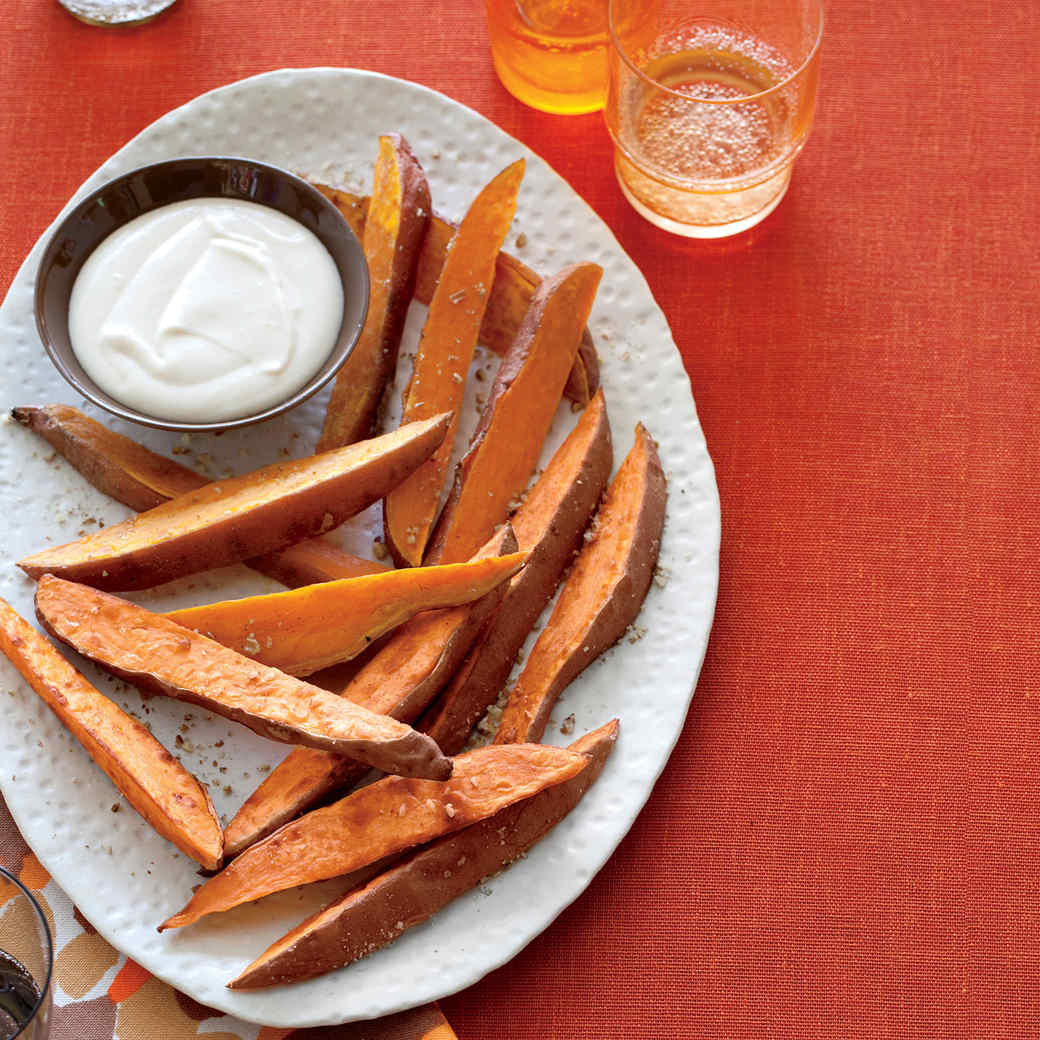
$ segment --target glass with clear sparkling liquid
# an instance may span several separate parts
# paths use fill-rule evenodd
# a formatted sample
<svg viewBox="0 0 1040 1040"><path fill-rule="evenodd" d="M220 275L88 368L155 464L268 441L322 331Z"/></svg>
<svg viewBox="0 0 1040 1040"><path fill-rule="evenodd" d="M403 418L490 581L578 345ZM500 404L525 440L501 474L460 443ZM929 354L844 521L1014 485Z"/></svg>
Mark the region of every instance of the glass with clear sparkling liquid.
<svg viewBox="0 0 1040 1040"><path fill-rule="evenodd" d="M175 3L177 0L59 0L59 3L77 19L91 25L114 27L136 25L150 21Z"/></svg>
<svg viewBox="0 0 1040 1040"><path fill-rule="evenodd" d="M639 213L657 226L687 237L720 238L754 227L778 205L787 190L794 161L808 137L815 109L823 19L819 0L610 0L609 88L604 116L615 145L615 171L624 195Z"/></svg>
<svg viewBox="0 0 1040 1040"><path fill-rule="evenodd" d="M12 874L0 866L0 1040L48 1040L51 1005L51 974L53 958L52 940L44 913L35 898Z"/></svg>

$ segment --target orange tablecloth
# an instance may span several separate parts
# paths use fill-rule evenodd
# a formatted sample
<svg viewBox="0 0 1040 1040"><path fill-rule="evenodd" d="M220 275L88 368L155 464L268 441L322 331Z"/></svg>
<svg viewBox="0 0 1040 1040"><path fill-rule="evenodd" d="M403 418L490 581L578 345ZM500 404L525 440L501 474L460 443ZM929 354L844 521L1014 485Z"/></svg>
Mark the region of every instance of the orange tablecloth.
<svg viewBox="0 0 1040 1040"><path fill-rule="evenodd" d="M786 201L751 238L715 249L683 245L648 227L627 207L611 175L608 140L598 117L557 118L525 109L501 88L492 71L480 5L410 0L398 4L185 0L152 26L116 32L81 27L49 0L7 0L0 26L0 144L5 182L0 217L0 288L75 187L108 155L164 111L222 83L280 66L351 65L416 80L474 107L544 156L601 214L645 273L681 348L719 479L723 516L720 594L712 640L685 733L644 814L584 897L509 965L441 1006L462 1040L537 1038L1035 1036L1039 1009L1038 784L1037 488L1038 172L1040 153L1033 72L1039 39L1034 6L998 0L909 0L898 8L830 0L818 121Z"/></svg>

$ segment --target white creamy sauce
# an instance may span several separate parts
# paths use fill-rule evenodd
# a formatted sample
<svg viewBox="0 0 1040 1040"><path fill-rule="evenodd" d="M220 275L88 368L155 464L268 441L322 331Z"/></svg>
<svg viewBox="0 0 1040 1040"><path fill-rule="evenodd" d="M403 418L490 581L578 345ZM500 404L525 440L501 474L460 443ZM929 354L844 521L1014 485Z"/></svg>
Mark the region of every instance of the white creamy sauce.
<svg viewBox="0 0 1040 1040"><path fill-rule="evenodd" d="M108 236L88 258L74 284L70 300L69 327L72 348L87 374L114 399L156 418L187 422L216 422L242 417L278 404L306 383L320 368L334 346L343 316L343 290L335 262L317 237L290 217L263 205L234 199L207 198L170 204L140 216Z"/></svg>

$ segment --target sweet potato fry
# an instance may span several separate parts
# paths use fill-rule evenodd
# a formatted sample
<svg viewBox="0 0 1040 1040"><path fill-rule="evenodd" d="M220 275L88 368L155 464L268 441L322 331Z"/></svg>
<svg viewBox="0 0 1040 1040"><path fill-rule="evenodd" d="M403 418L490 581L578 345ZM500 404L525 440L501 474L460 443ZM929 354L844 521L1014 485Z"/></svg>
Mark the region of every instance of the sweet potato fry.
<svg viewBox="0 0 1040 1040"><path fill-rule="evenodd" d="M592 540L582 549L567 579L549 621L535 644L509 696L495 740L498 744L540 740L552 709L563 689L592 661L617 641L639 612L650 585L658 555L665 514L666 485L654 442L641 424L636 427L635 444L612 481L597 516Z"/></svg>
<svg viewBox="0 0 1040 1040"><path fill-rule="evenodd" d="M458 467L454 486L442 511L425 557L427 563L449 563L468 558L506 516L510 504L528 485L554 417L603 271L596 264L580 264L567 268L538 286L512 347L502 361L468 451Z"/></svg>
<svg viewBox="0 0 1040 1040"><path fill-rule="evenodd" d="M511 254L501 251L497 259L494 278L478 341L503 356L512 343L533 293L540 280L537 274ZM429 304L436 288L447 250L456 226L435 214L428 229L420 259L414 297L421 303ZM586 328L564 394L583 407L600 386L598 359L591 335ZM320 184L314 185L334 202L360 239L363 235L369 198Z"/></svg>
<svg viewBox="0 0 1040 1040"><path fill-rule="evenodd" d="M575 776L588 764L583 755L568 750L540 745L512 745L508 747L478 749L456 759L453 777L445 782L387 777L290 823L244 853L198 889L185 908L162 924L160 930L188 925L202 917L298 885L345 875L384 857L487 818L507 806Z"/></svg>
<svg viewBox="0 0 1040 1040"><path fill-rule="evenodd" d="M162 504L123 523L106 528L76 542L46 550L21 561L19 565L34 579L47 572L107 589L119 590L149 587L190 573L240 561L325 532L375 502L423 462L445 437L451 417L442 415L403 426L393 433L312 457L273 465L245 475L202 487Z"/></svg>
<svg viewBox="0 0 1040 1040"><path fill-rule="evenodd" d="M342 691L342 695L366 708L411 724L448 681L503 598L506 586L501 584L474 604L428 612L405 623L388 637L384 645L370 658ZM340 756L307 748L297 748L275 767L230 822L225 833L225 854L230 858L339 789L362 778L364 771ZM515 552L517 543L511 527L504 526L474 558L489 558Z"/></svg>
<svg viewBox="0 0 1040 1040"><path fill-rule="evenodd" d="M208 483L207 479L187 467L155 453L133 440L110 430L72 406L53 404L42 407L16 407L10 412L13 418L45 440L97 489L138 512L145 511L169 499L197 489Z"/></svg>
<svg viewBox="0 0 1040 1040"><path fill-rule="evenodd" d="M358 655L376 639L419 612L469 603L483 596L519 571L527 555L517 553L451 565L407 569L314 585L292 591L225 601L169 612L165 616L258 662L302 677Z"/></svg>
<svg viewBox="0 0 1040 1040"><path fill-rule="evenodd" d="M220 825L206 789L157 741L147 728L98 691L4 601L0 599L0 648L39 696L80 743L128 801L159 834L208 870L219 869L222 857L222 837Z"/></svg>
<svg viewBox="0 0 1040 1040"><path fill-rule="evenodd" d="M50 633L120 677L154 692L195 703L249 727L264 737L288 743L298 743L333 751L388 772L443 779L450 775L452 763L441 754L432 740L403 724L247 658L160 615L98 590L45 574L36 588L37 615Z"/></svg>
<svg viewBox="0 0 1040 1040"><path fill-rule="evenodd" d="M435 453L384 498L384 526L386 543L398 564L416 566L421 561L440 500L457 426L455 416L463 398L464 384L478 336L499 249L515 213L517 195L525 164L521 159L501 172L483 189L469 209L451 243L417 348L411 379L405 392L402 422L414 422L442 412L453 413L450 429Z"/></svg>
<svg viewBox="0 0 1040 1040"><path fill-rule="evenodd" d="M531 553L523 570L512 579L499 608L448 685L418 727L432 736L448 755L461 749L476 722L499 694L531 628L551 598L582 539L582 535L606 487L612 467L611 435L602 390L597 392L576 425L543 472L512 519L518 543Z"/></svg>
<svg viewBox="0 0 1040 1040"><path fill-rule="evenodd" d="M571 779L502 810L491 817L414 851L366 884L355 888L278 940L228 985L233 989L252 989L293 982L327 973L384 946L526 852L569 813L600 774L616 742L618 723L614 720L569 746L587 759L586 767Z"/></svg>
<svg viewBox="0 0 1040 1040"><path fill-rule="evenodd" d="M45 440L95 487L136 511L148 510L170 499L205 486L211 481L194 471L150 450L129 438L112 431L71 406L56 404L40 407L19 407L12 410L12 417ZM245 561L254 569L292 588L319 582L385 572L388 568L381 564L345 553L319 537L290 545L280 551Z"/></svg>
<svg viewBox="0 0 1040 1040"><path fill-rule="evenodd" d="M370 275L370 292L367 318L358 341L334 383L317 449L319 453L372 436L378 407L386 385L395 370L402 332L414 289L418 260L431 212L430 194L424 172L403 137L397 134L381 135L372 193L362 240Z"/></svg>

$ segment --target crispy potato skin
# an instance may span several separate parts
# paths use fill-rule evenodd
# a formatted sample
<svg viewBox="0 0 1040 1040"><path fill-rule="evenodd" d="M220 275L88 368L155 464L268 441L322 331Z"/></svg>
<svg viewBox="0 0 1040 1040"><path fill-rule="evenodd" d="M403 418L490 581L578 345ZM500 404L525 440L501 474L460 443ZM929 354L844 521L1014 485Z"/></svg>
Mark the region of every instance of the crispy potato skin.
<svg viewBox="0 0 1040 1040"><path fill-rule="evenodd" d="M422 168L401 134L381 135L372 191L362 241L370 275L369 312L359 340L337 377L331 394L317 451L325 451L371 436L385 386L394 373L408 308L414 293L418 261L431 213L430 191Z"/></svg>
<svg viewBox="0 0 1040 1040"><path fill-rule="evenodd" d="M12 417L46 441L97 489L138 512L145 511L169 499L204 486L208 481L191 469L155 453L134 441L110 430L73 407L59 404L40 407L17 407L12 410Z"/></svg>
<svg viewBox="0 0 1040 1040"><path fill-rule="evenodd" d="M327 973L390 943L408 929L425 920L486 877L504 868L535 844L571 811L601 772L617 740L618 724L616 719L572 744L569 750L582 753L588 764L574 778L526 799L474 825L417 850L367 883L356 888L279 939L228 986L234 989L252 989L298 981Z"/></svg>
<svg viewBox="0 0 1040 1040"><path fill-rule="evenodd" d="M503 808L577 775L588 764L583 755L564 749L540 745L515 745L499 748L483 748L458 757L452 777L444 782L387 776L323 809L318 809L289 824L240 855L226 869L199 888L184 909L163 923L159 930L191 924L200 918L296 885L341 876L400 851L487 818Z"/></svg>
<svg viewBox="0 0 1040 1040"><path fill-rule="evenodd" d="M536 291L512 346L502 361L468 451L458 467L453 488L442 511L425 557L427 563L449 563L468 558L507 515L511 503L527 488L553 421L603 270L596 264L577 264L542 282Z"/></svg>
<svg viewBox="0 0 1040 1040"><path fill-rule="evenodd" d="M495 741L499 743L540 741L551 711L561 692L586 666L618 640L638 614L650 586L658 555L665 516L666 482L654 442L641 423L636 428L635 443L611 483L597 516L592 539L582 549L567 579L548 623L536 642L506 704Z"/></svg>
<svg viewBox="0 0 1040 1040"><path fill-rule="evenodd" d="M209 871L219 868L222 860L221 827L206 789L156 739L147 728L98 691L4 601L0 599L0 651L7 656L38 695L46 703L130 803L157 832Z"/></svg>
<svg viewBox="0 0 1040 1040"><path fill-rule="evenodd" d="M517 554L437 567L414 568L317 584L296 590L225 601L168 612L165 616L252 659L297 676L305 676L356 656L381 636L422 611L458 606L481 598L521 569L527 554Z"/></svg>
<svg viewBox="0 0 1040 1040"><path fill-rule="evenodd" d="M341 695L367 708L411 724L452 677L486 623L501 602L507 586L503 583L472 605L433 611L417 616L396 630L343 689ZM289 754L262 782L227 826L225 833L226 856L233 857L333 792L362 778L365 770L337 755L302 747ZM517 544L512 528L506 524L475 557L481 559L515 553Z"/></svg>
<svg viewBox="0 0 1040 1040"><path fill-rule="evenodd" d="M392 433L318 456L277 464L186 493L118 525L111 526L78 541L47 550L21 561L19 565L33 579L49 573L109 590L146 588L192 573L244 560L326 532L376 501L423 463L445 438L452 418L444 414L406 425Z"/></svg>
<svg viewBox="0 0 1040 1040"><path fill-rule="evenodd" d="M12 409L12 417L52 445L92 486L138 512L145 511L178 496L205 486L211 481L194 471L150 450L129 438L114 432L71 406L55 404L39 407L19 407ZM327 581L387 571L387 566L347 554L320 538L299 542L280 551L245 561L247 565L291 588Z"/></svg>
<svg viewBox="0 0 1040 1040"><path fill-rule="evenodd" d="M478 340L501 356L509 350L534 291L540 281L539 276L510 253L499 251L494 278ZM436 288L449 244L456 229L452 223L435 214L429 226L420 259L414 298L424 304L429 304ZM581 407L586 404L600 387L598 356L591 334L586 328L564 394ZM335 203L359 238L363 237L369 198L316 182L316 187Z"/></svg>
<svg viewBox="0 0 1040 1040"><path fill-rule="evenodd" d="M360 760L383 771L444 780L451 773L451 763L429 738L392 719L370 711L295 678L251 660L160 615L100 591L45 574L36 588L37 616L51 634L119 676L143 688L201 706L243 724L269 739L317 747Z"/></svg>
<svg viewBox="0 0 1040 1040"><path fill-rule="evenodd" d="M420 725L450 755L461 749L477 721L499 694L530 630L551 598L580 544L585 530L609 480L613 459L610 429L603 393L599 390L511 520L519 543L531 554L522 572L511 580L500 607L437 702L430 708Z"/></svg>

